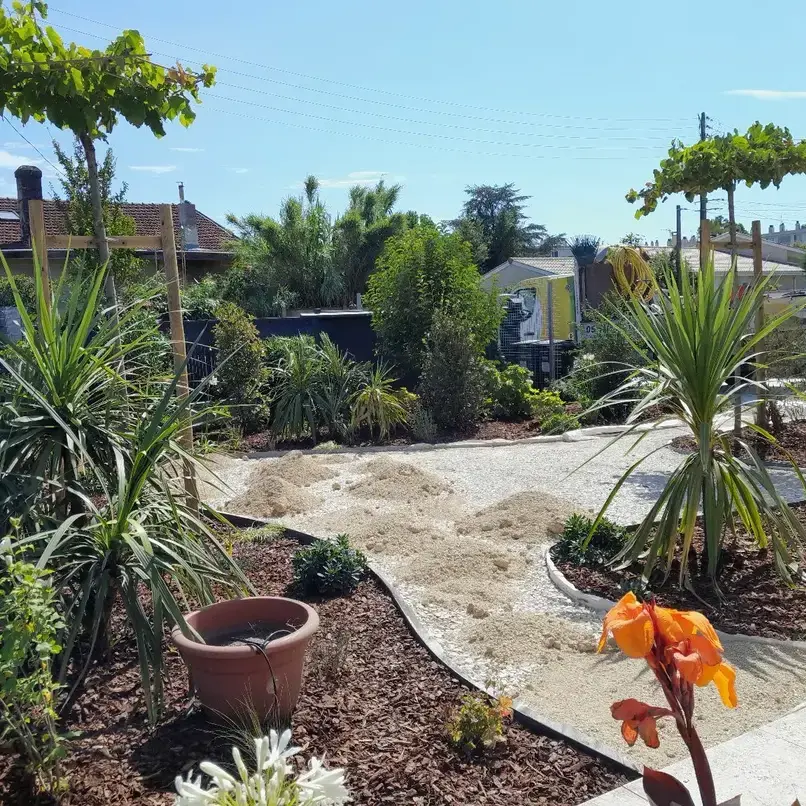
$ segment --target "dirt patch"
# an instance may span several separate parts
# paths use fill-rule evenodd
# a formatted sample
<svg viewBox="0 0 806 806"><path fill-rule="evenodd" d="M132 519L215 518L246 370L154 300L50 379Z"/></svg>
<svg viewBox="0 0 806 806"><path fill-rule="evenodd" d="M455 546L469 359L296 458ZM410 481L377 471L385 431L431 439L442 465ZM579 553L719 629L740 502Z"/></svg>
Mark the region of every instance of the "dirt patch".
<svg viewBox="0 0 806 806"><path fill-rule="evenodd" d="M580 511L580 507L574 505L566 499L561 499L542 492L525 492L510 497L491 506L481 510L457 525L460 534L471 534L485 537L494 541L507 540L518 541L531 544L543 543L553 538L562 531L564 521L572 514Z"/></svg>
<svg viewBox="0 0 806 806"><path fill-rule="evenodd" d="M346 487L348 491L359 497L371 499L375 498L408 503L419 500L435 497L452 492L452 485L436 476L413 465L382 457L369 461L362 469L367 475Z"/></svg>
<svg viewBox="0 0 806 806"><path fill-rule="evenodd" d="M316 603L322 626L315 638L299 705L292 724L294 743L304 748L303 756L326 756L328 765L346 767L347 782L356 806L384 806L395 803L417 806L572 806L625 783L625 777L604 763L564 743L511 723L506 730L506 742L490 758L475 760L458 755L445 741L444 723L466 690L443 666L435 662L410 633L392 601L372 580L362 583L355 595ZM169 806L174 803L173 777L206 759L230 765L229 741L197 712L189 714L188 679L180 656L170 650L165 656L166 718L153 730L147 724L139 688L137 654L131 636L116 619L111 660L91 673L87 688L63 729L81 731L70 744L62 766L71 786L61 802L66 806ZM284 594L292 577L291 556L298 545L291 540L279 539L264 545L236 541L235 558L244 564L259 595ZM4 806L46 806L46 798L35 796L9 755L0 757L0 803Z"/></svg>
<svg viewBox="0 0 806 806"><path fill-rule="evenodd" d="M729 538L723 549L719 582L721 593L716 592L707 577L698 573L696 561L690 565L695 594L678 586L678 567L674 565L668 579L664 581L660 575L654 576L645 595L654 595L660 605L682 609L693 609L703 611L716 627L726 632L800 640L806 640L806 579L802 576L791 588L784 584L776 574L771 551L758 549L750 536L739 526L735 542ZM559 563L560 570L580 590L615 600L620 598L629 583L635 583L640 578L641 568L637 565L621 571ZM806 504L792 506L799 520L806 524ZM698 524L695 534L695 548L701 553L703 532Z"/></svg>

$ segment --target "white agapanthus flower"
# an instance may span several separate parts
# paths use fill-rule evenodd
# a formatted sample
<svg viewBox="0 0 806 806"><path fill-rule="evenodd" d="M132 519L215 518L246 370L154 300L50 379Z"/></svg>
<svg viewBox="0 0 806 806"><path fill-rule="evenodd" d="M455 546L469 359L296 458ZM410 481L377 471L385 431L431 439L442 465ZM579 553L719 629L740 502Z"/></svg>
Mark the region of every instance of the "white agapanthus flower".
<svg viewBox="0 0 806 806"><path fill-rule="evenodd" d="M295 778L288 759L301 749L289 746L292 734L289 729L280 734L272 730L269 735L255 740L256 770L250 774L237 747L232 752L238 778L212 762L207 761L200 763L200 770L211 779L208 787L202 786L202 775L193 778L192 769L185 778L177 776L175 784L177 792L174 806L340 806L351 799L344 785L344 771L340 769L327 770L316 757L310 759L308 769Z"/></svg>

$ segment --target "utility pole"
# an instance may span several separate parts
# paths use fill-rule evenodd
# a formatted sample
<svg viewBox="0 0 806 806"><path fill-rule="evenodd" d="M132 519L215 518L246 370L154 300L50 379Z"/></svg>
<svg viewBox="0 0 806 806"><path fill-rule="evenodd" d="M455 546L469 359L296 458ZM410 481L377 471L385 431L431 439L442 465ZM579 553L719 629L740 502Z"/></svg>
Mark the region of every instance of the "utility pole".
<svg viewBox="0 0 806 806"><path fill-rule="evenodd" d="M676 261L676 275L679 288L682 284L682 257L681 250L682 244L681 205L677 205L676 210L676 247L675 251Z"/></svg>
<svg viewBox="0 0 806 806"><path fill-rule="evenodd" d="M700 222L707 220L707 194L704 193L700 195ZM700 141L704 141L707 137L706 128L706 113L702 112L699 117L700 129Z"/></svg>

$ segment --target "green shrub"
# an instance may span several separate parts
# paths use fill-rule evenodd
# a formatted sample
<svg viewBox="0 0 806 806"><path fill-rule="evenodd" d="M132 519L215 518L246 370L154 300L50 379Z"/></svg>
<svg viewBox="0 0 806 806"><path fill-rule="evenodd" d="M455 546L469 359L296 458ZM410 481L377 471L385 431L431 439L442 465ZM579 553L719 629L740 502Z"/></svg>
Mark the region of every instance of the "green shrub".
<svg viewBox="0 0 806 806"><path fill-rule="evenodd" d="M223 302L216 277L206 277L201 280L189 283L181 290L181 303L184 317L191 320L210 320L216 318L218 306Z"/></svg>
<svg viewBox="0 0 806 806"><path fill-rule="evenodd" d="M14 278L15 285L24 305L28 310L32 310L35 306L36 302L36 293L35 282L33 278L26 275L15 275ZM10 281L6 278L0 278L0 307L12 307L16 305L12 287Z"/></svg>
<svg viewBox="0 0 806 806"><path fill-rule="evenodd" d="M351 547L347 534L339 534L335 541L317 540L312 544L297 551L293 556L294 584L305 594L311 595L332 596L352 593L369 571L365 555L359 550Z"/></svg>
<svg viewBox="0 0 806 806"><path fill-rule="evenodd" d="M279 436L298 439L308 433L316 440L321 419L322 387L321 354L315 342L308 336L298 336L272 342L272 348L281 354L276 363L272 365L271 401L273 405L272 431Z"/></svg>
<svg viewBox="0 0 806 806"><path fill-rule="evenodd" d="M442 314L464 322L477 354L482 354L486 346L495 339L503 311L494 291L484 291L479 283L478 269L473 260L470 246L457 234L447 235L441 233L431 224L417 226L388 240L377 262L376 271L370 276L364 300L367 309L371 310L373 327L378 335L380 353L396 364L404 375L418 376L422 371L425 352L424 335L431 331L437 314Z"/></svg>
<svg viewBox="0 0 806 806"><path fill-rule="evenodd" d="M564 413L550 414L546 419L542 420L540 424L541 433L547 435L556 435L581 428L579 420L575 415Z"/></svg>
<svg viewBox="0 0 806 806"><path fill-rule="evenodd" d="M34 565L25 561L21 553L13 554L10 539L6 538L1 545L6 563L0 582L0 723L0 743L11 743L25 761L28 770L35 778L40 789L53 793L61 788L59 762L65 752L63 737L58 733L55 695L60 687L53 680L52 662L61 650L56 638L65 625L56 608L56 594L48 579L49 572L40 570Z"/></svg>
<svg viewBox="0 0 806 806"><path fill-rule="evenodd" d="M370 369L368 373L360 383L359 387L351 401L352 410L351 427L355 429L366 426L372 435L377 428L378 439L386 439L393 427L407 421L406 411L392 387L394 381L386 368L381 365L376 365Z"/></svg>
<svg viewBox="0 0 806 806"><path fill-rule="evenodd" d="M524 419L532 416L535 398L539 391L533 387L531 374L528 369L515 364L509 364L500 369L492 362L487 361L486 366L487 389L490 400L491 413L494 417L504 419Z"/></svg>
<svg viewBox="0 0 806 806"><path fill-rule="evenodd" d="M263 364L264 348L252 317L234 303L222 303L216 310L217 322L213 329L214 340L219 352L219 365L216 371L217 385L217 394L233 406L233 417L245 431L250 432L259 429L266 421L268 414L262 395L268 374Z"/></svg>
<svg viewBox="0 0 806 806"><path fill-rule="evenodd" d="M412 414L419 405L419 396L415 393L410 391L405 387L401 387L393 392L394 396L405 412L407 422L409 421Z"/></svg>
<svg viewBox="0 0 806 806"><path fill-rule="evenodd" d="M419 402L414 408L409 416L409 425L412 436L416 442L430 443L434 443L438 436L438 429L433 417Z"/></svg>
<svg viewBox="0 0 806 806"><path fill-rule="evenodd" d="M446 430L466 430L473 426L479 418L485 399L485 372L482 360L478 354L469 325L464 321L455 319L443 314L437 314L429 334L419 389L423 405L430 413L439 429Z"/></svg>
<svg viewBox="0 0 806 806"><path fill-rule="evenodd" d="M449 741L455 748L468 754L481 754L492 749L503 740L504 720L510 718L512 702L510 697L500 696L494 699L482 692L472 692L463 696L461 704L454 712L446 728Z"/></svg>
<svg viewBox="0 0 806 806"><path fill-rule="evenodd" d="M531 400L532 408L532 414L542 425L550 418L555 418L563 414L565 409L563 401L561 397L557 392L546 390L535 392Z"/></svg>
<svg viewBox="0 0 806 806"><path fill-rule="evenodd" d="M338 438L342 441L347 440L353 427L351 405L362 383L365 383L370 371L365 365L357 363L335 345L327 334L322 334L320 347L311 338L310 343L312 358L316 363L315 384L315 399L319 425L325 428L330 439Z"/></svg>
<svg viewBox="0 0 806 806"><path fill-rule="evenodd" d="M606 567L623 548L625 541L625 530L605 517L600 520L589 542L585 545L594 522L590 517L574 513L566 521L558 542L552 549L552 558L557 562L565 562L592 567Z"/></svg>

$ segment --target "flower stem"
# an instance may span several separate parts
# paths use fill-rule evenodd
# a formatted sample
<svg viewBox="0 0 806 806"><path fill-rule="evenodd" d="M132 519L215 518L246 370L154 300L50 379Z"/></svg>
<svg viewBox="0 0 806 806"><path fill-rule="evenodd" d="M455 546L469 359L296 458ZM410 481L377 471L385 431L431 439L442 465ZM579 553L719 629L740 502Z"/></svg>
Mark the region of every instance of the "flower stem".
<svg viewBox="0 0 806 806"><path fill-rule="evenodd" d="M694 726L689 724L685 734L678 724L681 735L688 747L694 768L703 806L717 806L715 786L710 766L706 753Z"/></svg>

